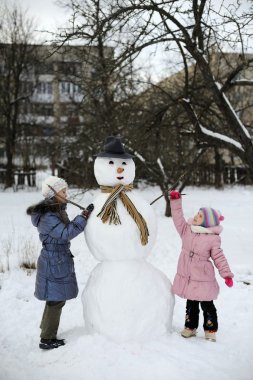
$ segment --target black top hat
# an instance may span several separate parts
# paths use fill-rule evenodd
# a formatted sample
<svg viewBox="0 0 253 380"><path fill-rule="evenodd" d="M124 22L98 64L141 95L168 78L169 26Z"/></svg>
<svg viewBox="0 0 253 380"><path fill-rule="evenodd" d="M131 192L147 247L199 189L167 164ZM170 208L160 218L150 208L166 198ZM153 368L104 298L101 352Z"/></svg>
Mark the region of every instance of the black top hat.
<svg viewBox="0 0 253 380"><path fill-rule="evenodd" d="M122 143L120 138L112 136L110 136L106 138L104 146L104 151L97 154L96 157L105 157L124 158L133 158L134 156L126 152L124 147Z"/></svg>

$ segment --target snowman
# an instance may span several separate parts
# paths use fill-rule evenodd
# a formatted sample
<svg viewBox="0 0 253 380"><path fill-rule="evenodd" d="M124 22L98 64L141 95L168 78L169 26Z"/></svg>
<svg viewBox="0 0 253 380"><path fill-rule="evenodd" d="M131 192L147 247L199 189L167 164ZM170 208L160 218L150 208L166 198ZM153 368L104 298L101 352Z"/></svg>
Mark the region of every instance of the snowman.
<svg viewBox="0 0 253 380"><path fill-rule="evenodd" d="M152 208L133 188L133 183L135 176L135 164L132 156L126 152L120 139L116 137L107 137L103 152L97 154L94 165L94 173L101 190L100 194L94 199L94 210L89 219L85 232L86 242L92 254L99 262L92 272L82 295L85 324L87 333L99 333L117 342L140 341L154 339L169 332L171 328L174 300L169 279L160 271L145 260L151 252L156 239L156 218Z"/></svg>

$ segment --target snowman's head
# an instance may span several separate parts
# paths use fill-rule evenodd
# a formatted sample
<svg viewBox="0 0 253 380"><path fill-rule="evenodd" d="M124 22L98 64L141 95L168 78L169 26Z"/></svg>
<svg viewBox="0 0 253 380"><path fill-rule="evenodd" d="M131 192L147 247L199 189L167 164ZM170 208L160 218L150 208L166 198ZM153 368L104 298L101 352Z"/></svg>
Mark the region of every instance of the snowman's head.
<svg viewBox="0 0 253 380"><path fill-rule="evenodd" d="M134 180L135 176L135 164L132 158L104 157L96 157L94 165L94 173L97 181L99 185L108 186L115 186L119 184L127 185L131 184Z"/></svg>

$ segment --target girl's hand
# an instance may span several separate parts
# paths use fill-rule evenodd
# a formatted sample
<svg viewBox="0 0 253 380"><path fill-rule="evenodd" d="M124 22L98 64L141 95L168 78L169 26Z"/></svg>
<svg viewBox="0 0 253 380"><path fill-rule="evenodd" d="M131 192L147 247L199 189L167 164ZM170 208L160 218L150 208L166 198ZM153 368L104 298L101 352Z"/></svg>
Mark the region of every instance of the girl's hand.
<svg viewBox="0 0 253 380"><path fill-rule="evenodd" d="M233 279L229 277L226 277L225 279L225 283L228 287L232 287L233 285Z"/></svg>
<svg viewBox="0 0 253 380"><path fill-rule="evenodd" d="M82 215L87 219L88 219L90 215L94 208L94 206L95 205L91 204L82 212Z"/></svg>
<svg viewBox="0 0 253 380"><path fill-rule="evenodd" d="M170 197L170 199L180 199L181 198L181 194L177 191L174 190L169 193Z"/></svg>

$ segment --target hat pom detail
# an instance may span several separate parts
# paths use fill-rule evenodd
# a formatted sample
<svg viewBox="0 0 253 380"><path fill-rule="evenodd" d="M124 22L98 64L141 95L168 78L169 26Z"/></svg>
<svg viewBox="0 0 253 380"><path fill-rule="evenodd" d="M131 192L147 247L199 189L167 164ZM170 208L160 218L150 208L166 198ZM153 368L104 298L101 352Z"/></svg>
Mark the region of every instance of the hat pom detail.
<svg viewBox="0 0 253 380"><path fill-rule="evenodd" d="M202 211L204 218L203 223L201 224L202 226L207 228L212 227L219 225L220 221L224 220L224 218L219 210L216 210L212 208L208 207L201 207L200 210Z"/></svg>

